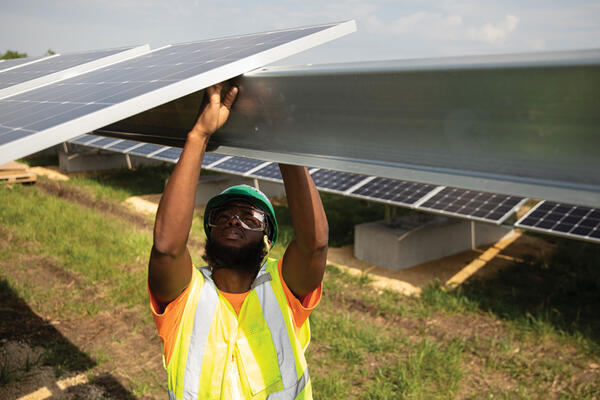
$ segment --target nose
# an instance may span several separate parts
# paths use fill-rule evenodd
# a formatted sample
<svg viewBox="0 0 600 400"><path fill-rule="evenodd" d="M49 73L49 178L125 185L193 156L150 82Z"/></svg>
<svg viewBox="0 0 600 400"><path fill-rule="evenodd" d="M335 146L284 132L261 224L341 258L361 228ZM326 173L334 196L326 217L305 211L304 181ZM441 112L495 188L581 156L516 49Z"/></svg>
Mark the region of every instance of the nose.
<svg viewBox="0 0 600 400"><path fill-rule="evenodd" d="M230 226L236 226L241 227L241 221L239 217L235 214L231 216L227 222L227 225Z"/></svg>

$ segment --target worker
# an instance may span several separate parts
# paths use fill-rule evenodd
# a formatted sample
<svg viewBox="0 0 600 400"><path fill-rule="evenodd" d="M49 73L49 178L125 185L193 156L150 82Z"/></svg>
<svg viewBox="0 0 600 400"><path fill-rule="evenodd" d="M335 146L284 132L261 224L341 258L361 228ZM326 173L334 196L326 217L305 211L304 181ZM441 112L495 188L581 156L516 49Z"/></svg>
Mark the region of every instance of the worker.
<svg viewBox="0 0 600 400"><path fill-rule="evenodd" d="M222 84L206 88L204 104L196 123L188 134L183 150L163 193L156 216L153 245L149 263L148 283L152 313L163 344L163 356L168 378L169 399L312 399L312 390L304 353L310 338L308 316L319 302L328 246L328 223L319 195L306 167L279 164L295 235L280 260L265 257L278 239L278 226L272 205L267 197L257 189L244 185L234 186L209 200L204 211L204 229L207 235L204 259L209 266L193 265L187 243L192 223L195 198L203 157L211 135L225 123L238 92L238 87L232 87L221 98Z"/></svg>

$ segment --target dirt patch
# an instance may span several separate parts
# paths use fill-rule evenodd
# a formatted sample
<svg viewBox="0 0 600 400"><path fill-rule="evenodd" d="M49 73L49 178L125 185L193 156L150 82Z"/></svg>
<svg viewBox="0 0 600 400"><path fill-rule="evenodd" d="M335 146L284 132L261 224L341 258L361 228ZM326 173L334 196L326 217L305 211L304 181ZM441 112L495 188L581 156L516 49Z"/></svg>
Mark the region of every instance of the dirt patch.
<svg viewBox="0 0 600 400"><path fill-rule="evenodd" d="M48 393L58 399L110 398L126 399L135 397L130 390L146 393L142 398L164 398L166 377L162 365L162 347L154 326L148 319L148 309L140 306L107 310L110 303L105 297L109 290L98 283L90 285L76 273L64 270L51 258L22 253L18 258L0 262L0 270L32 293L32 300L26 302L17 296L5 281L0 280L0 337L3 341L4 352L0 352L0 367L5 366L6 381L0 387L0 399L14 399L33 393L41 398ZM92 378L90 382L70 386L64 390L57 389L57 380L83 373ZM91 303L105 311L89 316L76 309ZM8 238L13 237L6 228L2 228L2 236ZM76 308L64 317L66 305Z"/></svg>

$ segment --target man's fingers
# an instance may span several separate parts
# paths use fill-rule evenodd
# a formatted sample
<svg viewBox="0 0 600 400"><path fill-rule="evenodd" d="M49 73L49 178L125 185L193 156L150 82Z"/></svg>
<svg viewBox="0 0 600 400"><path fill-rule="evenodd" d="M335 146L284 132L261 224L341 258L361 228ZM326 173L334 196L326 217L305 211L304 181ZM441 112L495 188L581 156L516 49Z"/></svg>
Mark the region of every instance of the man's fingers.
<svg viewBox="0 0 600 400"><path fill-rule="evenodd" d="M205 98L208 98L208 102L211 103L220 103L220 95L222 87L222 83L219 83L206 88L205 93Z"/></svg>
<svg viewBox="0 0 600 400"><path fill-rule="evenodd" d="M231 107L239 91L238 87L234 86L229 89L229 90L226 94L224 99L223 100L222 105L228 109L231 109Z"/></svg>

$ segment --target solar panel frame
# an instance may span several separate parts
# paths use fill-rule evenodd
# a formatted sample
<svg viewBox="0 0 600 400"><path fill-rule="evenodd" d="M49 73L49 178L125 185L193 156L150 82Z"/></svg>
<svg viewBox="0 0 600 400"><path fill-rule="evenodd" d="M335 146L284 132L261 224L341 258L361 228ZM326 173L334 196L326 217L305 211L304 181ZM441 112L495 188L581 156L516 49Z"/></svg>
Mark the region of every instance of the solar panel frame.
<svg viewBox="0 0 600 400"><path fill-rule="evenodd" d="M600 209L584 206L566 204L550 201L542 200L537 204L515 223L515 227L532 231L596 243L600 243Z"/></svg>
<svg viewBox="0 0 600 400"><path fill-rule="evenodd" d="M50 56L36 62L24 64L10 70L0 71L0 100L23 92L88 72L147 53L151 50L147 44L141 46L101 50Z"/></svg>
<svg viewBox="0 0 600 400"><path fill-rule="evenodd" d="M526 198L514 196L449 187L441 187L441 190L436 191L415 204L415 208L419 210L444 215L470 219L478 221L500 225L526 201Z"/></svg>
<svg viewBox="0 0 600 400"><path fill-rule="evenodd" d="M47 118L35 126L37 130L27 126L18 126L10 125L2 120L0 128L10 128L15 131L16 135L11 132L5 133L18 138L4 141L0 135L0 163L16 159L70 139L84 132L90 132L159 105L205 88L211 85L234 77L246 72L281 59L285 57L345 35L357 30L354 20L341 23L329 24L262 33L265 37L279 33L283 36L298 35L288 42L280 43L273 47L184 79L165 85L161 82L149 80L141 91L138 86L128 89L128 97L123 93L113 96L112 103L99 106L95 103L84 102L53 117L53 124L48 124L44 129L40 126ZM42 90L55 85L82 85L81 76L46 86ZM85 74L85 78L100 77L109 69L104 68ZM169 46L146 54L144 57L174 46ZM27 92L33 97L39 94L38 89ZM4 100L0 100L0 115L4 110ZM252 37L258 40L258 34L244 36L245 40ZM15 101L19 96L11 96L8 100ZM300 36L303 31L309 32L307 36ZM214 39L203 43L215 42L222 39ZM27 103L28 99L20 98L18 100ZM236 38L225 38L232 41ZM275 41L277 36L271 36Z"/></svg>

